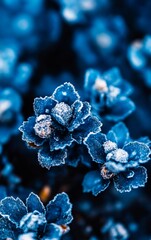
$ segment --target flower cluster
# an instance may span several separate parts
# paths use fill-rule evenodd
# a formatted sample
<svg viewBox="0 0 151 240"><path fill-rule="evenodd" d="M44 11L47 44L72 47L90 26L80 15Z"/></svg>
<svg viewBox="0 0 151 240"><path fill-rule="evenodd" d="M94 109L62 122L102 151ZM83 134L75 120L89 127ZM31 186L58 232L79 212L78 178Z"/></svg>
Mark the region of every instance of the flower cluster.
<svg viewBox="0 0 151 240"><path fill-rule="evenodd" d="M132 0L118 1L110 0L0 0L0 157L0 240L86 240L130 240L151 240L151 209L150 205L151 167L150 163L151 151L151 129L150 125L151 113L150 109L151 101L151 30L150 26L151 18L151 0ZM74 222L69 227L74 216ZM71 211L73 203L73 217ZM68 196L71 196L71 204Z"/></svg>
<svg viewBox="0 0 151 240"><path fill-rule="evenodd" d="M124 124L120 122L113 127L106 135L101 133L94 134L90 134L85 141L93 161L98 163L98 170L91 171L87 173L84 179L83 184L84 192L91 192L95 195L103 191L109 186L111 179L113 179L114 185L116 189L120 192L129 192L133 188L143 187L147 181L147 175L146 168L139 165L149 161L151 152L148 144L148 140L145 138L141 140L135 141L131 141L128 130Z"/></svg>
<svg viewBox="0 0 151 240"><path fill-rule="evenodd" d="M26 200L26 206L20 198L7 197L1 200L0 205L0 239L6 239L6 238L23 240L24 239L40 239L44 240L49 239L60 239L61 236L69 230L68 224L72 222L72 216L71 212L72 206L70 202L67 194L63 193L59 194L52 200L51 200L45 208L39 197L32 192Z"/></svg>
<svg viewBox="0 0 151 240"><path fill-rule="evenodd" d="M21 125L20 130L23 134L23 140L27 142L28 146L39 149L38 154L38 160L42 167L50 168L52 166L57 166L64 163L68 153L68 147L72 147L72 143L82 144L84 140L90 132L96 132L100 131L101 123L97 118L91 116L91 109L89 103L80 101L80 98L78 94L70 83L64 83L55 90L51 97L37 98L34 101L34 108L35 116L31 117Z"/></svg>

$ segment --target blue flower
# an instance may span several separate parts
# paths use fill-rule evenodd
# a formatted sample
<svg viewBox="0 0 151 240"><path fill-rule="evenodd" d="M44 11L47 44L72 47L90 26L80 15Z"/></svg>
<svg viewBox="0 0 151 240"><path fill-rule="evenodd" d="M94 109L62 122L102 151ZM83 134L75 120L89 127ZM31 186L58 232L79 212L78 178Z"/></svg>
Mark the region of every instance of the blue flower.
<svg viewBox="0 0 151 240"><path fill-rule="evenodd" d="M108 220L101 230L101 231L106 238L111 240L115 240L119 239L121 240L125 240L129 239L129 233L128 231L123 224L119 222L115 222L111 219L108 219Z"/></svg>
<svg viewBox="0 0 151 240"><path fill-rule="evenodd" d="M74 23L83 22L86 20L86 15L91 15L99 11L102 11L110 5L110 0L103 1L101 0L83 0L79 1L73 0L69 1L63 0L57 0L61 7L61 12L65 20L72 24Z"/></svg>
<svg viewBox="0 0 151 240"><path fill-rule="evenodd" d="M129 94L131 93L132 89L129 83L128 83L122 78L118 69L117 68L113 68L102 74L101 75L98 71L91 69L86 72L85 79L85 85L84 85L87 96L87 98L90 102L92 106L92 108L97 114L106 119L110 121L119 121L124 119L128 116L134 111L135 107L134 103L128 98Z"/></svg>
<svg viewBox="0 0 151 240"><path fill-rule="evenodd" d="M124 124L120 122L113 127L108 133L107 135L101 133L93 134L89 134L85 141L85 143L91 156L93 161L99 164L98 166L101 171L95 170L87 173L85 177L83 182L84 192L88 192L92 191L93 194L96 195L107 188L110 184L110 180L113 179L115 188L120 192L129 192L133 188L143 187L147 181L147 173L145 167L140 166L140 164L148 162L150 159L150 155L151 151L147 144L143 143L144 142L132 141L130 138L128 130Z"/></svg>
<svg viewBox="0 0 151 240"><path fill-rule="evenodd" d="M3 23L0 26L0 30L2 38L5 42L7 38L12 40L10 41L17 41L18 46L20 46L21 50L27 50L31 52L37 51L39 46L42 47L41 42L45 46L50 42L52 43L58 40L61 32L61 20L59 14L54 10L47 9L45 6L44 1L41 0L37 1L31 1L27 0L25 3L21 1L16 0L13 5L10 1L3 0L3 2L1 5L1 19ZM7 26L9 21L9 29Z"/></svg>
<svg viewBox="0 0 151 240"><path fill-rule="evenodd" d="M22 100L20 96L16 91L10 88L6 88L4 89L0 89L1 90L0 95L0 144L4 144L7 143L11 136L18 133L18 128L20 125L23 119L21 113L20 114L22 104Z"/></svg>
<svg viewBox="0 0 151 240"><path fill-rule="evenodd" d="M31 239L40 239L44 240L49 239L60 239L61 236L69 230L68 224L73 220L71 211L72 209L72 205L69 200L68 195L65 193L57 194L53 200L51 200L45 208L39 197L32 192L26 200L26 206L19 198L7 197L1 200L0 205L0 239L10 238L15 239L27 239L30 235Z"/></svg>
<svg viewBox="0 0 151 240"><path fill-rule="evenodd" d="M140 74L141 74L142 77L146 86L150 88L151 88L151 67L150 63L151 57L151 35L148 35L143 38L145 39L140 40L136 40L136 41L132 43L128 49L128 59L132 67L133 68Z"/></svg>
<svg viewBox="0 0 151 240"><path fill-rule="evenodd" d="M34 108L35 116L29 117L28 121L24 122L20 128L20 130L23 134L22 139L27 142L28 146L35 148L39 148L38 155L38 160L42 167L50 168L52 166L57 166L61 164L64 164L67 157L67 147L71 146L73 142L80 144L82 144L84 140L90 132L96 132L100 131L101 123L95 117L91 116L90 107L89 103L80 101L80 98L78 94L70 83L65 83L56 89L51 97L37 98L34 101Z"/></svg>
<svg viewBox="0 0 151 240"><path fill-rule="evenodd" d="M0 68L0 85L4 87L10 86L18 90L19 91L24 93L27 92L29 86L29 81L31 78L33 71L33 64L28 62L19 62L19 58L21 54L20 47L19 49L18 44L16 41L12 41L6 42L8 41L4 42L0 42L0 63L1 61Z"/></svg>
<svg viewBox="0 0 151 240"><path fill-rule="evenodd" d="M9 187L13 189L19 182L20 184L20 179L19 177L15 175L14 171L14 167L13 166L9 161L6 156L2 156L0 159L0 178L2 183L3 181L7 183L9 186Z"/></svg>
<svg viewBox="0 0 151 240"><path fill-rule="evenodd" d="M73 48L80 59L86 64L90 66L97 66L101 61L102 67L108 67L116 65L121 66L121 61L124 61L124 54L126 50L127 46L126 42L127 32L127 27L124 20L122 16L117 15L113 16L106 17L96 17L92 19L87 28L83 29L78 29L74 34L73 44ZM82 51L80 50L82 45ZM81 61L80 64L81 67ZM117 57L118 54L118 59Z"/></svg>

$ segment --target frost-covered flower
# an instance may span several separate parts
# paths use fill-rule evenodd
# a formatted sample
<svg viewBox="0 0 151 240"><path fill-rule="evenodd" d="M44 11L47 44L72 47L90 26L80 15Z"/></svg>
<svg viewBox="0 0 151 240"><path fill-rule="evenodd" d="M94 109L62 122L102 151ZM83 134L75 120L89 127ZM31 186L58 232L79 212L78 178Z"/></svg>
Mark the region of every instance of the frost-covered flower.
<svg viewBox="0 0 151 240"><path fill-rule="evenodd" d="M10 88L6 88L4 89L0 89L0 144L4 144L7 143L11 136L18 133L18 128L20 125L23 119L21 113L20 114L22 104L22 100L19 94L14 90Z"/></svg>
<svg viewBox="0 0 151 240"><path fill-rule="evenodd" d="M92 171L86 174L83 183L84 191L87 192L93 191L91 192L95 195L103 191L109 186L111 179L113 179L115 188L120 192L129 192L133 188L143 187L147 181L147 172L145 167L139 165L149 161L151 152L148 144L141 141L131 141L128 130L124 124L120 122L117 124L109 131L107 135L101 133L93 134L89 134L85 142L93 161L99 164L99 171Z"/></svg>
<svg viewBox="0 0 151 240"><path fill-rule="evenodd" d="M135 107L134 103L128 98L128 97L132 90L132 88L129 83L124 80L120 74L120 72L117 68L113 68L102 74L95 70L91 69L86 72L85 79L85 85L84 85L87 96L87 98L91 104L92 105L92 109L99 115L104 118L110 121L119 121L124 119L128 116L134 111Z"/></svg>
<svg viewBox="0 0 151 240"><path fill-rule="evenodd" d="M67 147L71 146L73 142L80 144L82 144L84 139L91 132L99 132L101 125L97 118L91 116L91 111L89 103L80 101L80 98L78 94L71 83L65 83L56 89L51 97L37 98L34 101L34 108L35 116L30 117L28 121L24 122L20 128L20 131L24 133L22 139L27 142L28 146L39 149L38 154L38 158L40 165L49 169L52 166L57 166L64 163L67 156Z"/></svg>
<svg viewBox="0 0 151 240"><path fill-rule="evenodd" d="M95 66L101 63L103 67L119 65L121 66L121 62L124 58L124 53L126 52L127 46L126 42L127 36L127 27L123 18L119 15L113 15L115 16L101 17L96 17L92 20L87 28L83 29L79 29L74 33L73 44L73 48L80 59L86 64L90 66ZM82 45L82 51L80 50ZM81 61L80 64L81 66Z"/></svg>
<svg viewBox="0 0 151 240"><path fill-rule="evenodd" d="M6 197L0 201L0 239L17 239L21 240L26 239L39 239L43 240L50 239L54 239L58 240L65 233L69 230L68 224L73 220L71 211L72 209L72 204L70 203L68 195L65 193L57 194L53 200L51 200L45 208L39 197L32 192L26 200L26 206L20 198Z"/></svg>
<svg viewBox="0 0 151 240"><path fill-rule="evenodd" d="M140 74L144 81L147 87L151 88L151 63L150 65L151 59L151 35L147 35L141 40L137 40L132 43L128 49L128 59L132 67L133 68Z"/></svg>

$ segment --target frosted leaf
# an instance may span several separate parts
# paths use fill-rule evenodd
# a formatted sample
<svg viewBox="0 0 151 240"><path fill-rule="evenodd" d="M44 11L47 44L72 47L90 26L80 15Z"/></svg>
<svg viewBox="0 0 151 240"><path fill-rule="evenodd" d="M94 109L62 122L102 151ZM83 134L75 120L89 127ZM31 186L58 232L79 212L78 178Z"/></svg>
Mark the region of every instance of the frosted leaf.
<svg viewBox="0 0 151 240"><path fill-rule="evenodd" d="M41 138L49 138L51 134L52 130L51 125L52 125L52 121L51 116L43 114L39 116L36 119L36 123L34 127L35 133L35 134Z"/></svg>

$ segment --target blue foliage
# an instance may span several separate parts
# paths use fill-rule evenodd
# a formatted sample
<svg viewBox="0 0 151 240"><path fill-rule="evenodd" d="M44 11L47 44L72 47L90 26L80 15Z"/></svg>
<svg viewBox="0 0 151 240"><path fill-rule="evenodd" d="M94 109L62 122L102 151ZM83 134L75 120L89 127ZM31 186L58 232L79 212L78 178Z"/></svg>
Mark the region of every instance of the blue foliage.
<svg viewBox="0 0 151 240"><path fill-rule="evenodd" d="M107 135L101 133L93 134L89 134L85 141L85 143L91 156L93 161L99 164L98 168L101 170L97 171L92 171L86 174L83 183L83 187L85 192L91 192L95 195L106 189L109 184L111 179L113 179L115 188L120 192L129 192L134 188L143 187L147 181L147 172L145 167L140 166L140 164L148 162L150 158L151 151L147 144L140 142L131 140L129 134L128 130L124 124L121 122L117 124L109 131Z"/></svg>
<svg viewBox="0 0 151 240"><path fill-rule="evenodd" d="M19 198L7 197L1 200L0 205L0 239L10 238L14 239L16 237L21 240L26 238L35 239L39 239L39 238L44 240L49 239L60 239L61 236L69 230L68 224L72 222L72 214L71 212L72 206L66 193L62 193L57 195L53 200L51 200L45 208L39 197L32 192L26 200L26 206Z"/></svg>

